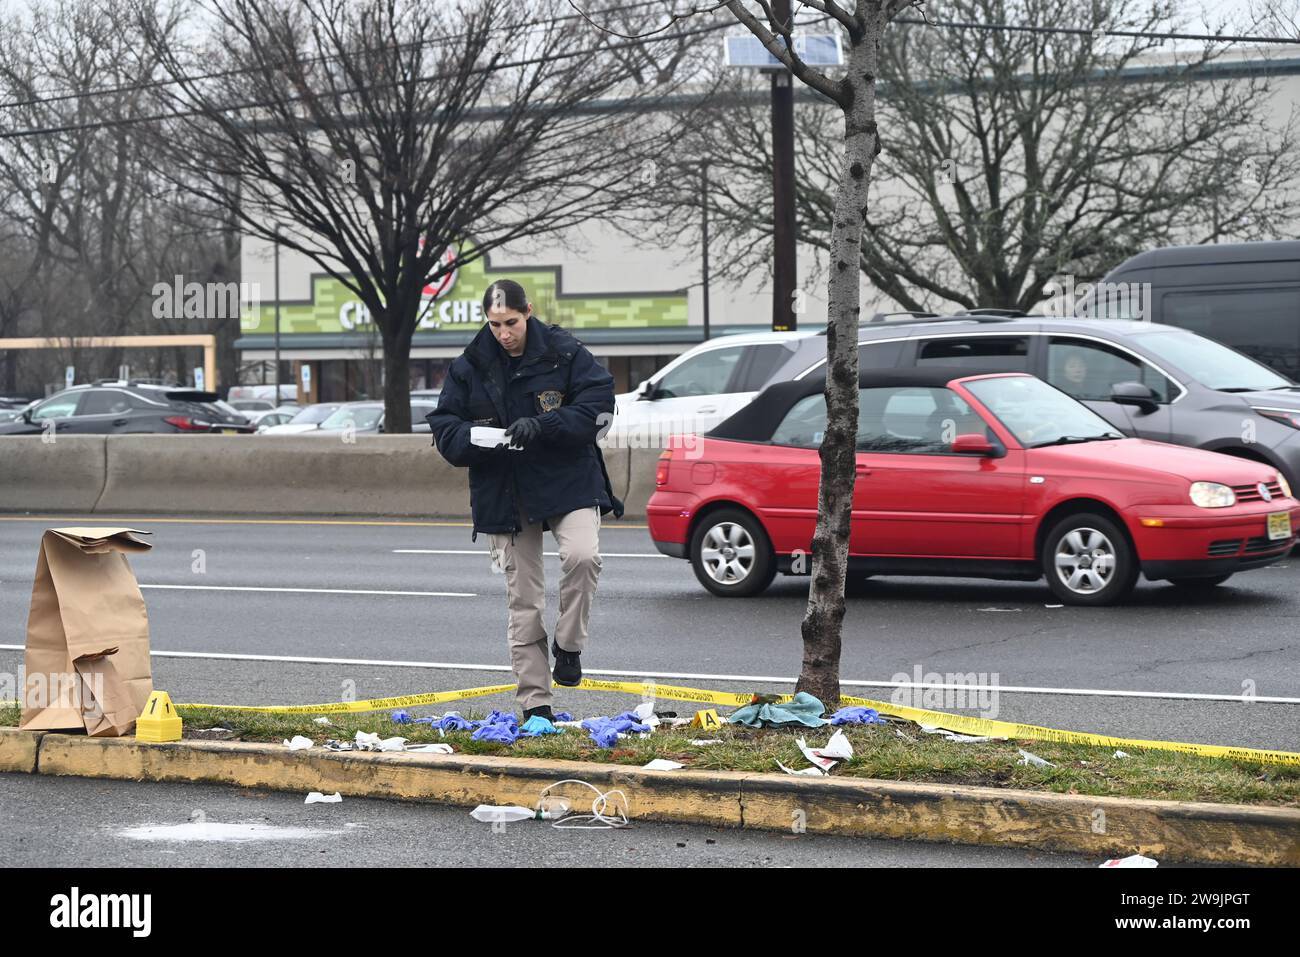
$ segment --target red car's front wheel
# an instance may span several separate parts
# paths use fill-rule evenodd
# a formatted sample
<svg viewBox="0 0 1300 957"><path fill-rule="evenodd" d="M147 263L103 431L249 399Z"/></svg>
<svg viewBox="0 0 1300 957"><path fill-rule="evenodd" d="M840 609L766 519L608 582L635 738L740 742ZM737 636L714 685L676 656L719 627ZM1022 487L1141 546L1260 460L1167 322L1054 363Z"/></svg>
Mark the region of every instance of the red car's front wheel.
<svg viewBox="0 0 1300 957"><path fill-rule="evenodd" d="M1121 600L1132 591L1140 571L1134 550L1123 530L1111 519L1100 514L1082 513L1068 516L1056 524L1044 538L1041 560L1050 590L1064 603L1075 605L1108 605Z"/></svg>

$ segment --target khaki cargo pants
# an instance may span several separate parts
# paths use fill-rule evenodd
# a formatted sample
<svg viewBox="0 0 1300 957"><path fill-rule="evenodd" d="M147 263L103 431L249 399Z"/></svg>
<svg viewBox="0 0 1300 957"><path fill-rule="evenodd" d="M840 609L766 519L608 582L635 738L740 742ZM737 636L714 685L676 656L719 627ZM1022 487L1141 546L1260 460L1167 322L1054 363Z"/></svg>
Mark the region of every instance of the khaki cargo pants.
<svg viewBox="0 0 1300 957"><path fill-rule="evenodd" d="M549 641L543 619L545 595L541 522L527 523L511 543L511 534L490 535L492 558L504 569L508 598L508 640L513 670L517 680L516 700L521 710L553 704ZM602 563L598 541L601 516L599 507L593 506L548 519L557 544L562 573L559 585L559 608L554 637L561 650L583 652L587 642L590 611Z"/></svg>

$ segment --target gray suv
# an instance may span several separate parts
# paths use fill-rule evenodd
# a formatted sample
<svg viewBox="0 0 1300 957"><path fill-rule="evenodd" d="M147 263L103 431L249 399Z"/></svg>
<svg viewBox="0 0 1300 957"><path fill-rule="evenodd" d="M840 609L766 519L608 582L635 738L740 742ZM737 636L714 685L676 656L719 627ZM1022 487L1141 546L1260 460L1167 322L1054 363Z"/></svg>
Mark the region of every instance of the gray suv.
<svg viewBox="0 0 1300 957"><path fill-rule="evenodd" d="M1271 369L1226 346L1183 329L1147 322L982 314L978 311L965 315L883 317L859 326L859 357L862 370L932 366L965 367L981 371L1028 371L1086 404L1127 435L1225 453L1262 462L1280 470L1295 489L1300 487L1300 386ZM789 343L790 354L771 381L798 379L824 370L825 338L818 336Z"/></svg>

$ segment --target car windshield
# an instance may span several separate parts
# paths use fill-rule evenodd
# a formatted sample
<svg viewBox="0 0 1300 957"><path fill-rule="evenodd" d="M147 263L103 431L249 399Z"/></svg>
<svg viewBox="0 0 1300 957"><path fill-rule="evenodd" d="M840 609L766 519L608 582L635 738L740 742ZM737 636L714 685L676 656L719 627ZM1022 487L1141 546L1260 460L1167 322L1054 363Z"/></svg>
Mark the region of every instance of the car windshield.
<svg viewBox="0 0 1300 957"><path fill-rule="evenodd" d="M383 412L383 408L380 404L372 406L342 406L327 417L321 424L321 429L345 429L350 423L356 430L367 430L375 428Z"/></svg>
<svg viewBox="0 0 1300 957"><path fill-rule="evenodd" d="M1074 399L1039 379L1027 375L984 379L964 383L965 387L991 411L1015 436L1026 448L1123 437L1110 423Z"/></svg>
<svg viewBox="0 0 1300 957"><path fill-rule="evenodd" d="M1214 341L1192 333L1183 331L1160 331L1137 334L1135 338L1151 353L1170 362L1209 388L1221 391L1263 391L1290 387L1292 383L1267 367Z"/></svg>
<svg viewBox="0 0 1300 957"><path fill-rule="evenodd" d="M298 412L289 420L290 424L314 424L323 423L339 407L334 405L320 405L309 407Z"/></svg>

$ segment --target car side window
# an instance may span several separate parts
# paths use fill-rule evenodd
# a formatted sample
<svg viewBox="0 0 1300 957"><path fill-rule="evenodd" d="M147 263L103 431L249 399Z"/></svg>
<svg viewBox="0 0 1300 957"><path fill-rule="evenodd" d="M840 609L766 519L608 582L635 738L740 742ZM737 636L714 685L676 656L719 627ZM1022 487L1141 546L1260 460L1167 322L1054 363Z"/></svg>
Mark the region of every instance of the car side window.
<svg viewBox="0 0 1300 957"><path fill-rule="evenodd" d="M1159 402L1168 403L1175 389L1169 379L1136 357L1104 344L1068 337L1052 337L1048 343L1047 378L1048 383L1079 400L1108 401L1115 385L1122 382L1139 382L1153 389Z"/></svg>
<svg viewBox="0 0 1300 957"><path fill-rule="evenodd" d="M818 448L823 440L827 422L827 414L824 394L818 393L801 398L790 409L772 434L771 443L776 445L805 448Z"/></svg>
<svg viewBox="0 0 1300 957"><path fill-rule="evenodd" d="M71 416L75 413L81 394L76 393L66 396L55 396L33 408L31 416L33 421Z"/></svg>
<svg viewBox="0 0 1300 957"><path fill-rule="evenodd" d="M1028 371L1029 340L1028 336L973 336L969 338L951 337L923 340L919 343L916 362L917 366L946 366L969 367L983 371Z"/></svg>
<svg viewBox="0 0 1300 957"><path fill-rule="evenodd" d="M1188 293L1166 293L1162 299L1164 323L1184 328L1229 346L1293 378L1300 374L1300 292L1297 288L1253 288L1245 290L1199 291Z"/></svg>
<svg viewBox="0 0 1300 957"><path fill-rule="evenodd" d="M746 351L745 364L740 374L741 378L734 387L732 391L745 392L760 391L767 383L772 374L789 354L780 343L771 343L747 347Z"/></svg>
<svg viewBox="0 0 1300 957"><path fill-rule="evenodd" d="M903 387L882 387L859 390L859 415L856 450L862 452L948 454L956 435L971 433L988 435L987 423L959 396L945 388ZM824 396L820 392L795 402L772 434L771 444L803 448L819 448L825 434L827 418Z"/></svg>
<svg viewBox="0 0 1300 957"><path fill-rule="evenodd" d="M661 378L656 385L656 398L677 398L721 394L730 391L728 385L744 350L743 346L710 350L688 359Z"/></svg>
<svg viewBox="0 0 1300 957"><path fill-rule="evenodd" d="M83 415L100 415L124 413L131 410L132 404L128 395L119 391L107 389L96 389L87 393L83 399L78 414Z"/></svg>
<svg viewBox="0 0 1300 957"><path fill-rule="evenodd" d="M972 433L987 435L987 424L959 395L945 388L909 387L890 387L862 390L860 396L858 451L914 454L948 454L957 435Z"/></svg>

